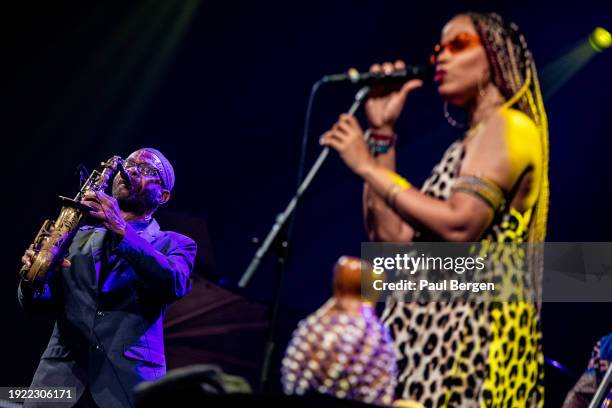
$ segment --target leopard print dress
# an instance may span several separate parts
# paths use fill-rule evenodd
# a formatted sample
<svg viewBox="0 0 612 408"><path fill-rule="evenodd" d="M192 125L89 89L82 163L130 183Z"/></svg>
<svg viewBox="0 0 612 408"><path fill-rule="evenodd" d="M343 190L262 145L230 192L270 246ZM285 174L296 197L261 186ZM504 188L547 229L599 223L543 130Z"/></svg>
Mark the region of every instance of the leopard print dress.
<svg viewBox="0 0 612 408"><path fill-rule="evenodd" d="M399 374L396 398L418 401L426 407L543 407L543 360L539 314L534 302L476 302L462 303L428 302L404 302L390 297L381 319L390 328L394 341ZM464 141L460 139L451 144L422 187L421 192L441 200L448 200L453 182L458 176L465 153ZM481 242L526 242L531 210L522 214L510 206L499 210ZM417 233L414 241L437 241L435 237Z"/></svg>

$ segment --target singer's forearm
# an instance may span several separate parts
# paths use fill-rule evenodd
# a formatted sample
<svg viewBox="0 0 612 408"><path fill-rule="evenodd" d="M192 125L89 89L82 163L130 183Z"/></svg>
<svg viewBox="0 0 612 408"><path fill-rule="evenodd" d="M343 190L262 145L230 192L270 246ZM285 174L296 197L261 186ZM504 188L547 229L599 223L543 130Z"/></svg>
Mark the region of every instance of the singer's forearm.
<svg viewBox="0 0 612 408"><path fill-rule="evenodd" d="M414 229L403 220L387 205L382 197L378 194L366 183L364 183L363 198L363 204L364 222L368 236L371 241L398 242L407 242L411 241L414 234ZM395 150L392 146L387 153L377 155L375 158L376 163L380 166L390 170L395 171L396 162L395 155Z"/></svg>
<svg viewBox="0 0 612 408"><path fill-rule="evenodd" d="M387 152L383 154L379 154L374 157L375 162L379 165L390 170L395 171L396 165L396 150L394 146L391 146Z"/></svg>
<svg viewBox="0 0 612 408"><path fill-rule="evenodd" d="M394 125L390 123L378 126L376 126L371 123L369 123L369 128L371 132L386 135L390 135L395 134L395 130ZM393 160L395 160L395 155L393 155Z"/></svg>
<svg viewBox="0 0 612 408"><path fill-rule="evenodd" d="M452 197L447 201L439 200L422 193L415 188L401 189L394 197L393 202L394 210L403 220L411 225L416 225L420 229L425 229L432 232L446 241L469 241L478 238L490 223L493 214L490 208L481 200L468 194L461 194ZM380 196L385 196L396 184L389 176L389 170L375 163L364 168L359 174L367 184L368 188Z"/></svg>

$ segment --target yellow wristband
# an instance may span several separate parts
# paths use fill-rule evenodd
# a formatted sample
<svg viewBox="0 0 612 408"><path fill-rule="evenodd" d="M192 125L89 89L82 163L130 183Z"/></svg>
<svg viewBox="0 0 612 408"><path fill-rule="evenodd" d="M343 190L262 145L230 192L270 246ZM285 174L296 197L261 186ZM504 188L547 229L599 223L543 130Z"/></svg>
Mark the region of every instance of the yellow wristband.
<svg viewBox="0 0 612 408"><path fill-rule="evenodd" d="M395 209L395 203L396 197L402 190L406 190L410 188L411 184L405 179L396 173L392 171L388 171L389 178L391 179L391 183L389 187L386 192L384 199L388 206Z"/></svg>
<svg viewBox="0 0 612 408"><path fill-rule="evenodd" d="M388 173L390 179L393 184L403 189L408 189L412 186L411 185L406 179L402 177L398 174L394 172L389 170Z"/></svg>

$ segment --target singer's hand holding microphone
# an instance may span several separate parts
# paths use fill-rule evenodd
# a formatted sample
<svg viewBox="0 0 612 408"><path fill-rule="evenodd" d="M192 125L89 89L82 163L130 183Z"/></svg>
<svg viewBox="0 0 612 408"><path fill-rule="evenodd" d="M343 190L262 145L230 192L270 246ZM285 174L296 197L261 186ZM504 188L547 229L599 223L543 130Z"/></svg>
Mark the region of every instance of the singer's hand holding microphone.
<svg viewBox="0 0 612 408"><path fill-rule="evenodd" d="M405 82L393 83L382 81L372 83L370 93L365 105L366 114L371 132L393 136L395 123L399 117L404 106L408 95L415 89L423 85L423 81L419 79L411 79ZM320 140L321 145L329 146L338 152L345 164L356 174L362 176L372 166L377 165L370 153L364 137L364 133L357 120L353 115L342 114L330 130L324 133ZM397 61L394 63L386 62L382 64L374 64L370 69L370 73L375 74L394 75L392 73L406 69L403 61Z"/></svg>

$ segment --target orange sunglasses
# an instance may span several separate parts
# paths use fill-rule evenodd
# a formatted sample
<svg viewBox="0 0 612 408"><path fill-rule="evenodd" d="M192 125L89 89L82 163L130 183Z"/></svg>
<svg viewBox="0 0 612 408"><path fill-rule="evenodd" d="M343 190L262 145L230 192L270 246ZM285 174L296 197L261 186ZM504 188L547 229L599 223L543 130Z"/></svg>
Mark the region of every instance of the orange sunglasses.
<svg viewBox="0 0 612 408"><path fill-rule="evenodd" d="M451 54L455 54L464 50L480 44L480 37L476 34L465 32L460 32L451 40L444 44L439 43L435 45L433 52L430 57L430 64L435 65L438 57L444 50L448 50Z"/></svg>

